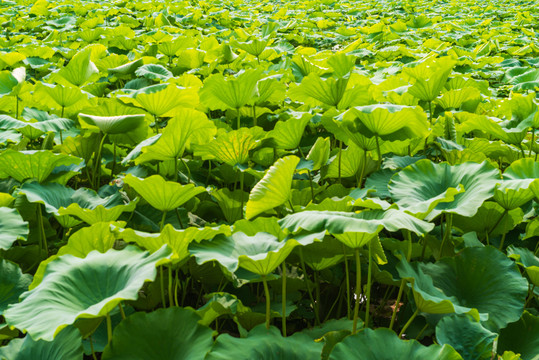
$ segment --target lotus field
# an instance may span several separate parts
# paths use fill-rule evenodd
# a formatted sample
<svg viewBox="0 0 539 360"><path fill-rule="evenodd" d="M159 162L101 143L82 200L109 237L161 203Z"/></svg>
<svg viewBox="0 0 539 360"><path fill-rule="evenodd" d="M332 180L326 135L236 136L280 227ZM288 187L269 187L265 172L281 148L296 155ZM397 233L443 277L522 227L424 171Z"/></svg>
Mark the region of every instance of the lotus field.
<svg viewBox="0 0 539 360"><path fill-rule="evenodd" d="M0 7L0 360L154 360L283 359L290 360L539 359L539 95L539 9L534 1L317 0L313 1L148 1L5 0Z"/></svg>

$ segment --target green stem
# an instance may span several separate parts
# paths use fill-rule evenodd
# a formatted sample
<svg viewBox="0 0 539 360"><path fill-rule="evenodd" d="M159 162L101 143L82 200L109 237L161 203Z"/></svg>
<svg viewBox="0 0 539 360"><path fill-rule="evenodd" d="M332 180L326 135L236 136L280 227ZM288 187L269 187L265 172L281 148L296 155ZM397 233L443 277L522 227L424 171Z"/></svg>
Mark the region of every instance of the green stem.
<svg viewBox="0 0 539 360"><path fill-rule="evenodd" d="M379 142L379 138L376 134L375 138L377 150L378 158L378 169L380 169L382 161L382 156Z"/></svg>
<svg viewBox="0 0 539 360"><path fill-rule="evenodd" d="M503 247L505 241L506 235L508 233L504 233L502 236L501 241L499 246L499 250L501 251Z"/></svg>
<svg viewBox="0 0 539 360"><path fill-rule="evenodd" d="M241 208L240 206L241 215L241 219L243 219L244 215L243 207L244 203L244 193L243 189L244 187L244 172L240 171L240 200Z"/></svg>
<svg viewBox="0 0 539 360"><path fill-rule="evenodd" d="M346 287L346 292L347 312L347 319L351 319L351 310L350 297L351 299L350 292L350 282L349 267L347 255L346 250L346 245L342 244L344 256L345 271Z"/></svg>
<svg viewBox="0 0 539 360"><path fill-rule="evenodd" d="M125 319L126 317L125 313L123 309L123 307L121 303L122 302L118 303L119 310L121 315L122 319Z"/></svg>
<svg viewBox="0 0 539 360"><path fill-rule="evenodd" d="M399 339L404 334L407 329L411 324L415 318L419 313L419 309L417 309L409 319L401 330L399 334Z"/></svg>
<svg viewBox="0 0 539 360"><path fill-rule="evenodd" d="M241 126L241 119L240 112L240 108L237 108L237 130L239 130Z"/></svg>
<svg viewBox="0 0 539 360"><path fill-rule="evenodd" d="M368 265L367 286L367 298L366 309L365 324L365 328L368 328L369 324L370 310L371 299L372 273L372 247L371 242L369 242L368 249Z"/></svg>
<svg viewBox="0 0 539 360"><path fill-rule="evenodd" d="M358 188L362 188L363 179L365 174L367 158L367 152L368 151L364 150L363 155L363 160L361 168L360 177L359 177L357 186Z"/></svg>
<svg viewBox="0 0 539 360"><path fill-rule="evenodd" d="M317 311L320 317L320 306L321 302L320 287L320 281L319 274L317 270L314 271L315 292L315 304Z"/></svg>
<svg viewBox="0 0 539 360"><path fill-rule="evenodd" d="M534 143L534 140L535 130L532 126L532 132L530 146L529 155L527 156L531 157L533 147Z"/></svg>
<svg viewBox="0 0 539 360"><path fill-rule="evenodd" d="M256 127L257 125L256 107L256 105L253 105L252 109L253 111L253 126Z"/></svg>
<svg viewBox="0 0 539 360"><path fill-rule="evenodd" d="M167 211L163 211L161 220L160 225L160 231L162 231L164 227L167 213Z"/></svg>
<svg viewBox="0 0 539 360"><path fill-rule="evenodd" d="M166 308L166 303L164 287L164 281L163 266L161 266L159 267L160 275L160 291L163 308Z"/></svg>
<svg viewBox="0 0 539 360"><path fill-rule="evenodd" d="M271 312L270 301L270 295L266 277L265 275L262 277L264 288L266 304L266 328L269 329L270 327L270 316Z"/></svg>
<svg viewBox="0 0 539 360"><path fill-rule="evenodd" d="M173 288L172 273L172 269L170 265L168 268L168 283L169 307L173 306L174 302L173 295Z"/></svg>
<svg viewBox="0 0 539 360"><path fill-rule="evenodd" d="M116 143L113 143L113 160L111 170L111 178L115 177L114 176L115 169L116 165L116 156L117 150Z"/></svg>
<svg viewBox="0 0 539 360"><path fill-rule="evenodd" d="M178 159L176 156L174 159L174 170L173 181L176 182L177 182L178 178Z"/></svg>
<svg viewBox="0 0 539 360"><path fill-rule="evenodd" d="M187 171L188 175L188 183L192 182L191 181L191 177L192 178L190 170L187 164L183 159L183 157L181 160Z"/></svg>
<svg viewBox="0 0 539 360"><path fill-rule="evenodd" d="M311 193L312 203L314 203L315 199L314 189L312 175L310 170L307 170L310 184Z"/></svg>
<svg viewBox="0 0 539 360"><path fill-rule="evenodd" d="M534 295L535 285L533 285L530 290L529 293L529 295L525 303L524 308L526 309L528 306L530 302L534 297Z"/></svg>
<svg viewBox="0 0 539 360"><path fill-rule="evenodd" d="M110 314L108 313L106 316L107 331L108 341L109 346L112 340L112 326Z"/></svg>
<svg viewBox="0 0 539 360"><path fill-rule="evenodd" d="M420 337L428 327L429 325L427 322L425 325L418 334L415 339L418 340Z"/></svg>
<svg viewBox="0 0 539 360"><path fill-rule="evenodd" d="M45 254L45 258L48 257L48 246L47 242L45 229L43 219L41 207L41 204L37 203L37 218L39 230L40 231L41 247L42 250Z"/></svg>
<svg viewBox="0 0 539 360"><path fill-rule="evenodd" d="M93 344L93 340L91 336L89 336L88 341L89 339L90 347L91 351L93 360L97 360L96 354L95 351Z"/></svg>
<svg viewBox="0 0 539 360"><path fill-rule="evenodd" d="M432 125L433 115L432 106L432 102L430 101L428 102L429 108L429 120L431 127Z"/></svg>
<svg viewBox="0 0 539 360"><path fill-rule="evenodd" d="M283 260L282 267L282 333L285 338L287 336L286 321L286 294L287 296L286 280L287 276L286 271L286 264Z"/></svg>
<svg viewBox="0 0 539 360"><path fill-rule="evenodd" d="M174 303L176 307L179 307L178 297L178 293L180 285L180 283L178 275L179 270L177 270L175 274L174 287Z"/></svg>
<svg viewBox="0 0 539 360"><path fill-rule="evenodd" d="M312 303L315 314L315 321L318 326L320 324L320 320L319 316L315 302L310 285L309 280L304 261L303 251L302 247L299 247L300 260L300 264L302 268L302 270L304 274L306 285L308 293L311 303Z"/></svg>
<svg viewBox="0 0 539 360"><path fill-rule="evenodd" d="M356 269L356 273L355 302L353 318L353 329L352 334L356 334L357 330L357 324L359 312L359 308L361 299L361 268L359 248L354 249L355 255Z"/></svg>
<svg viewBox="0 0 539 360"><path fill-rule="evenodd" d="M100 185L100 181L101 163L102 149L107 135L106 133L104 134L100 132L101 136L101 140L99 146L98 151L96 155L95 162L96 162L94 170L94 182L95 190L98 190Z"/></svg>
<svg viewBox="0 0 539 360"><path fill-rule="evenodd" d="M178 208L176 208L175 211L176 212L176 216L180 225L181 229L183 229L186 227L183 224L182 219L181 221L181 216L180 216Z"/></svg>
<svg viewBox="0 0 539 360"><path fill-rule="evenodd" d="M19 117L19 99L17 95L16 98L16 117L14 118L18 119Z"/></svg>
<svg viewBox="0 0 539 360"><path fill-rule="evenodd" d="M339 141L339 145L338 162L338 182L341 183L341 177L342 159L342 141Z"/></svg>
<svg viewBox="0 0 539 360"><path fill-rule="evenodd" d="M444 235L440 249L439 257L442 257L445 243L448 241L451 242L452 224L452 219L453 217L451 213L446 213L445 216L445 228Z"/></svg>

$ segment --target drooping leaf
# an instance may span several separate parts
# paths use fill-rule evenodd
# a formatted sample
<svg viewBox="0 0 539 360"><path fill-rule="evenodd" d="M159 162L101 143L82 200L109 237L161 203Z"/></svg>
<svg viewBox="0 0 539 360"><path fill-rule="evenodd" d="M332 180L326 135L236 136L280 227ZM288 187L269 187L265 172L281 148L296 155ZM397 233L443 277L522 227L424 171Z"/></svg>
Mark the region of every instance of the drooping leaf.
<svg viewBox="0 0 539 360"><path fill-rule="evenodd" d="M154 175L144 179L140 179L130 174L128 174L124 179L124 183L130 186L153 207L161 211L170 211L177 208L195 196L206 191L203 187L197 187L193 184L182 185L176 182L166 181L159 175Z"/></svg>
<svg viewBox="0 0 539 360"><path fill-rule="evenodd" d="M8 305L16 303L19 301L19 296L27 290L32 280L31 275L22 273L21 269L15 264L4 259L0 259L0 316L2 316Z"/></svg>
<svg viewBox="0 0 539 360"><path fill-rule="evenodd" d="M5 250L10 249L14 242L18 240L26 241L29 231L28 223L22 219L19 213L16 209L12 209L5 207L0 207L0 249Z"/></svg>
<svg viewBox="0 0 539 360"><path fill-rule="evenodd" d="M42 281L37 287L21 296L22 302L8 307L4 314L7 323L29 333L35 340L42 339L50 341L64 328L73 323L79 318L94 318L103 317L124 300L136 300L140 289L145 282L154 280L157 273L155 265L171 254L170 250L166 247L151 255L134 247L129 246L120 251L110 250L103 254L95 250L83 259L70 255L63 255L48 264Z"/></svg>
<svg viewBox="0 0 539 360"><path fill-rule="evenodd" d="M290 198L292 179L293 174L300 159L295 156L288 156L276 161L274 165L270 168L264 177L255 185L250 194L246 207L246 218L250 219L260 214L265 211L272 209L285 203Z"/></svg>
<svg viewBox="0 0 539 360"><path fill-rule="evenodd" d="M527 311L525 311L519 320L510 324L504 329L501 330L498 342L498 353L501 353L505 351L512 351L521 354L522 359L529 360L535 360L539 359L539 317L535 316Z"/></svg>

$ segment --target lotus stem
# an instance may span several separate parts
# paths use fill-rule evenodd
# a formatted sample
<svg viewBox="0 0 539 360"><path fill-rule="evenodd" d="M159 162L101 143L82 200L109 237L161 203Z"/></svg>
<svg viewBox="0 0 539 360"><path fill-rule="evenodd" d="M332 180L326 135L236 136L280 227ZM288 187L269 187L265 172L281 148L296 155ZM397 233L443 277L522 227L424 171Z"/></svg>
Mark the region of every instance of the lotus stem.
<svg viewBox="0 0 539 360"><path fill-rule="evenodd" d="M341 177L342 159L342 141L339 141L339 145L338 162L338 182L341 183Z"/></svg>
<svg viewBox="0 0 539 360"><path fill-rule="evenodd" d="M502 236L501 241L499 247L500 252L503 248L504 242L505 242L506 234L508 233L504 233Z"/></svg>
<svg viewBox="0 0 539 360"><path fill-rule="evenodd" d="M164 279L163 268L162 264L159 268L160 274L160 291L163 308L166 308L166 300L164 290Z"/></svg>
<svg viewBox="0 0 539 360"><path fill-rule="evenodd" d="M522 158L526 158L526 156L524 150L521 143L520 145L519 143L519 147L522 157Z"/></svg>
<svg viewBox="0 0 539 360"><path fill-rule="evenodd" d="M167 213L166 209L165 211L162 212L162 216L160 224L160 231L162 231L164 227Z"/></svg>
<svg viewBox="0 0 539 360"><path fill-rule="evenodd" d="M351 314L350 297L351 299L350 292L350 284L349 267L347 255L346 250L346 245L342 244L344 256L345 271L346 287L346 292L347 312L347 319L351 319Z"/></svg>
<svg viewBox="0 0 539 360"><path fill-rule="evenodd" d="M16 117L14 118L18 119L19 117L19 98L20 97L16 96Z"/></svg>
<svg viewBox="0 0 539 360"><path fill-rule="evenodd" d="M360 189L362 188L363 179L365 174L367 158L367 152L368 151L364 150L363 157L363 161L360 174L358 181L357 187Z"/></svg>
<svg viewBox="0 0 539 360"><path fill-rule="evenodd" d="M446 213L445 216L445 229L444 234L441 245L440 250L439 256L442 257L444 248L446 241L447 240L451 241L452 218L453 218L451 213Z"/></svg>
<svg viewBox="0 0 539 360"><path fill-rule="evenodd" d="M286 264L284 260L281 266L282 266L282 299L281 297L282 303L282 331L283 337L287 337L286 320L286 294L287 290L286 285L286 280L287 276L286 271Z"/></svg>
<svg viewBox="0 0 539 360"><path fill-rule="evenodd" d="M372 273L372 241L370 241L368 247L368 265L367 286L367 298L366 309L365 324L365 328L369 328L370 309L371 299Z"/></svg>
<svg viewBox="0 0 539 360"><path fill-rule="evenodd" d="M178 296L178 291L180 286L180 282L178 276L178 274L179 270L177 270L175 274L174 285L174 303L176 307L179 307Z"/></svg>
<svg viewBox="0 0 539 360"><path fill-rule="evenodd" d="M125 319L126 317L125 313L123 309L123 307L120 301L118 304L119 309L122 319Z"/></svg>
<svg viewBox="0 0 539 360"><path fill-rule="evenodd" d="M415 318L419 313L419 309L416 309L416 310L413 314L409 319L401 330L399 334L399 338L401 338L403 334L404 334L407 329L411 324Z"/></svg>
<svg viewBox="0 0 539 360"><path fill-rule="evenodd" d="M361 299L361 268L359 248L354 249L355 254L356 270L356 277L355 298L355 302L353 318L353 326L352 335L357 333L357 324L359 311L359 307Z"/></svg>
<svg viewBox="0 0 539 360"><path fill-rule="evenodd" d="M237 111L237 130L239 130L241 126L241 118L240 109L238 106Z"/></svg>
<svg viewBox="0 0 539 360"><path fill-rule="evenodd" d="M313 307L315 314L315 321L316 325L320 325L320 320L318 312L309 282L308 273L307 273L304 261L303 251L302 247L299 247L300 260L300 264L302 268L304 275L307 289L310 300L313 305Z"/></svg>
<svg viewBox="0 0 539 360"><path fill-rule="evenodd" d="M406 281L403 279L402 278L401 283L399 289L399 290L396 301L394 307L392 315L390 322L389 329L392 330L395 322L396 316L396 314L399 308L400 301L402 297Z"/></svg>
<svg viewBox="0 0 539 360"><path fill-rule="evenodd" d="M425 330L428 328L429 324L427 322L425 325L418 334L415 339L418 340Z"/></svg>
<svg viewBox="0 0 539 360"><path fill-rule="evenodd" d="M88 341L89 339L90 347L91 351L93 360L97 360L96 353L95 355L95 350L93 344L93 340L91 336L89 336Z"/></svg>
<svg viewBox="0 0 539 360"><path fill-rule="evenodd" d="M100 186L100 182L101 162L102 150L104 142L107 136L107 133L104 133L100 132L101 138L101 139L96 157L95 171L94 175L94 179L96 179L94 182L95 190L98 190Z"/></svg>
<svg viewBox="0 0 539 360"><path fill-rule="evenodd" d="M256 107L256 105L253 105L252 109L253 111L253 127L256 127L257 125Z"/></svg>
<svg viewBox="0 0 539 360"><path fill-rule="evenodd" d="M532 132L531 136L530 147L528 157L531 157L533 147L534 143L534 140L535 130L532 126L532 131L530 132Z"/></svg>
<svg viewBox="0 0 539 360"><path fill-rule="evenodd" d="M320 281L319 274L317 270L314 270L315 293L315 305L317 309L317 313L318 313L320 317L320 311L321 305L320 307L321 302L320 289Z"/></svg>
<svg viewBox="0 0 539 360"><path fill-rule="evenodd" d="M190 170L187 164L184 160L183 157L181 160L187 171L188 175L188 183L191 183L191 178L192 178Z"/></svg>
<svg viewBox="0 0 539 360"><path fill-rule="evenodd" d="M172 276L172 269L170 265L167 269L168 269L168 283L169 307L172 307L174 303L173 296L173 288L172 283L173 285Z"/></svg>
<svg viewBox="0 0 539 360"><path fill-rule="evenodd" d="M173 181L177 182L178 178L178 159L176 156L174 159L174 170Z"/></svg>
<svg viewBox="0 0 539 360"><path fill-rule="evenodd" d="M432 101L428 101L429 111L429 121L431 126L432 126L433 114L432 105Z"/></svg>
<svg viewBox="0 0 539 360"><path fill-rule="evenodd" d="M244 213L243 209L244 201L244 190L243 192L244 184L244 174L241 170L239 175L240 181L240 201L241 207L240 205L241 219L245 218L244 217Z"/></svg>
<svg viewBox="0 0 539 360"><path fill-rule="evenodd" d="M41 249L45 254L45 257L48 257L48 246L46 236L43 219L41 207L41 203L37 203L37 218L39 230L40 231Z"/></svg>
<svg viewBox="0 0 539 360"><path fill-rule="evenodd" d="M270 295L266 277L267 276L263 274L262 279L264 287L265 296L266 304L266 320L265 324L267 329L271 328L270 327L271 309L270 299Z"/></svg>
<svg viewBox="0 0 539 360"><path fill-rule="evenodd" d="M113 143L113 160L111 170L111 178L114 178L114 173L116 165L116 156L117 150L116 143Z"/></svg>
<svg viewBox="0 0 539 360"><path fill-rule="evenodd" d="M308 175L310 184L311 193L312 203L316 202L315 201L314 187L313 184L312 174L310 170L307 170Z"/></svg>
<svg viewBox="0 0 539 360"><path fill-rule="evenodd" d="M107 330L108 342L109 346L112 340L112 325L111 320L110 313L107 313L106 318Z"/></svg>
<svg viewBox="0 0 539 360"><path fill-rule="evenodd" d="M377 150L378 158L378 169L382 168L381 167L382 160L382 156L379 142L379 138L377 134L375 137L375 138Z"/></svg>

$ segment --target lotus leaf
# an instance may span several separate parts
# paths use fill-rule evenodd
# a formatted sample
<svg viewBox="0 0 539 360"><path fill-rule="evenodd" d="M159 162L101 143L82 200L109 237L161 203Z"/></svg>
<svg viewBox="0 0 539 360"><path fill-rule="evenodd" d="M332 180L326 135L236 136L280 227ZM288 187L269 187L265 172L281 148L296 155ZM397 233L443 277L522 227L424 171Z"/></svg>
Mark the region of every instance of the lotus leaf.
<svg viewBox="0 0 539 360"><path fill-rule="evenodd" d="M137 300L138 292L145 282L154 280L157 273L156 265L170 255L170 250L165 246L160 250L151 255L134 247L129 246L120 251L110 250L104 254L97 251L92 251L83 259L70 255L64 255L49 263L45 271L42 282L37 287L21 296L22 301L9 307L3 314L7 323L29 333L36 340L42 339L50 341L64 328L73 323L79 318L94 318L103 317L123 300Z"/></svg>

